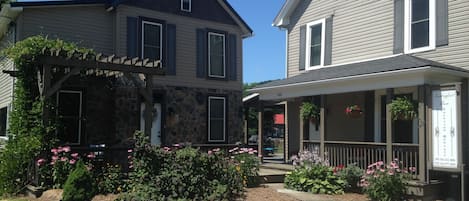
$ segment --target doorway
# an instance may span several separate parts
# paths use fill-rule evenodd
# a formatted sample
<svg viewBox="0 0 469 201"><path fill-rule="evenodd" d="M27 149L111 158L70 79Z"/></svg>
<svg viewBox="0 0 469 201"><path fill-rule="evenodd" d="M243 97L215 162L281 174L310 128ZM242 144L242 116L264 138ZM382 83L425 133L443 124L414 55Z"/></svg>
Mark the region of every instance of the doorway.
<svg viewBox="0 0 469 201"><path fill-rule="evenodd" d="M150 140L152 145L161 145L161 132L162 112L162 107L160 103L154 103L152 113L153 118L152 121L152 126ZM140 123L140 130L144 132L145 132L145 107L145 103L142 103L140 109L141 107L140 114L141 118Z"/></svg>
<svg viewBox="0 0 469 201"><path fill-rule="evenodd" d="M59 122L61 126L58 130L58 138L62 141L68 144L73 145L78 145L81 143L82 121L82 92L80 91L62 90L58 92L57 99L57 103L58 107L57 112Z"/></svg>

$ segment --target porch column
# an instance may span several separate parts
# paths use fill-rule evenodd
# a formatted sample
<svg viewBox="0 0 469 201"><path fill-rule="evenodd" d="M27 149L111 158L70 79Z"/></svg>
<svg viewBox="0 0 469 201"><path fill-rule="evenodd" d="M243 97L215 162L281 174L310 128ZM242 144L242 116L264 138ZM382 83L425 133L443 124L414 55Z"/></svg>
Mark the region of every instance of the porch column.
<svg viewBox="0 0 469 201"><path fill-rule="evenodd" d="M263 146L264 145L263 138L263 121L264 109L264 105L262 101L259 101L258 106L258 141L258 152L261 156L261 162L263 162L264 155L264 151Z"/></svg>
<svg viewBox="0 0 469 201"><path fill-rule="evenodd" d="M244 144L248 145L249 128L249 124L248 126L249 120L248 122L249 116L249 112L250 108L249 106L245 106L247 107L244 112L244 119L243 117L244 123Z"/></svg>
<svg viewBox="0 0 469 201"><path fill-rule="evenodd" d="M47 95L49 92L51 85L51 81L52 77L51 72L51 66L49 65L45 65L43 66L42 87L42 96L41 98L43 99L44 103L42 110L42 117L44 126L48 126L49 124L49 113L50 113L47 101L48 97Z"/></svg>
<svg viewBox="0 0 469 201"><path fill-rule="evenodd" d="M306 125L305 121L301 115L301 112L298 113L299 119L299 150L301 153L304 149L304 144L303 140L304 142L305 130L305 123Z"/></svg>
<svg viewBox="0 0 469 201"><path fill-rule="evenodd" d="M145 121L145 135L151 137L152 123L153 116L152 112L153 108L153 99L152 84L153 86L152 79L152 75L147 74L145 75L146 87L146 93L147 97L145 99L145 109L144 113Z"/></svg>
<svg viewBox="0 0 469 201"><path fill-rule="evenodd" d="M394 89L392 88L388 88L390 89L386 89L386 162L389 163L393 160L393 155L392 150L393 152L392 145L392 118L390 108L390 104L392 101L394 94Z"/></svg>
<svg viewBox="0 0 469 201"><path fill-rule="evenodd" d="M321 95L321 99L320 116L320 129L319 127L320 133L320 155L324 160L325 158L325 122L326 108L325 110L326 104L326 95Z"/></svg>
<svg viewBox="0 0 469 201"><path fill-rule="evenodd" d="M421 181L425 181L426 177L427 177L426 172L426 167L425 162L427 157L426 156L425 147L426 135L426 108L427 104L426 97L426 88L429 86L423 85L422 86L418 86L418 136L419 134L418 141L419 146L418 150L419 162L418 160L419 167L418 172L419 170L418 179Z"/></svg>

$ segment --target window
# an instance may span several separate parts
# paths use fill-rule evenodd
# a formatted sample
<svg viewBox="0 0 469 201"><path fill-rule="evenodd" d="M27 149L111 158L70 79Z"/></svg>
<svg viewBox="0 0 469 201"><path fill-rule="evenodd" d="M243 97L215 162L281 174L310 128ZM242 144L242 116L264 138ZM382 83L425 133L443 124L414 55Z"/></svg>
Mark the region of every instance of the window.
<svg viewBox="0 0 469 201"><path fill-rule="evenodd" d="M182 11L191 12L192 2L191 0L181 0L181 9Z"/></svg>
<svg viewBox="0 0 469 201"><path fill-rule="evenodd" d="M8 121L7 120L8 116L8 111L7 107L5 107L0 109L0 137L6 137L7 135L7 125Z"/></svg>
<svg viewBox="0 0 469 201"><path fill-rule="evenodd" d="M208 62L209 68L209 77L221 78L225 78L225 68L226 64L225 59L225 36L226 35L218 33L210 32L208 34L209 41L208 39L208 56L209 64Z"/></svg>
<svg viewBox="0 0 469 201"><path fill-rule="evenodd" d="M162 36L162 24L153 22L146 21L142 21L142 28L141 32L142 36L141 46L142 58L147 58L153 60L161 60L162 58L162 43L163 45Z"/></svg>
<svg viewBox="0 0 469 201"><path fill-rule="evenodd" d="M208 100L208 141L211 142L223 142L225 141L226 123L226 109L225 105L226 99L223 97L215 97L211 96Z"/></svg>
<svg viewBox="0 0 469 201"><path fill-rule="evenodd" d="M58 92L57 99L58 108L57 112L59 121L61 126L58 132L58 137L61 141L66 143L75 145L80 144L81 140L82 120L82 91L69 91L63 90Z"/></svg>
<svg viewBox="0 0 469 201"><path fill-rule="evenodd" d="M423 51L430 50L435 48L435 33L436 35L435 26L435 0L406 0L405 3L405 52L410 53Z"/></svg>
<svg viewBox="0 0 469 201"><path fill-rule="evenodd" d="M315 21L307 24L306 55L306 70L310 70L319 68L323 66L324 64L325 30L325 19L320 19L322 20Z"/></svg>

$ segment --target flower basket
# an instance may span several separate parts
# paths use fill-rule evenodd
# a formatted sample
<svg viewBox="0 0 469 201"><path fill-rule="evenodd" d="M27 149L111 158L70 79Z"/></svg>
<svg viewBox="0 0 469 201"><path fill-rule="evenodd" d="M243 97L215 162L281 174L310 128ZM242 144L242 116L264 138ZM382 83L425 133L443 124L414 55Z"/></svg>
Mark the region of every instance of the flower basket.
<svg viewBox="0 0 469 201"><path fill-rule="evenodd" d="M361 118L363 115L363 110L357 105L352 105L347 107L346 106L345 113L349 118L357 119L355 118Z"/></svg>
<svg viewBox="0 0 469 201"><path fill-rule="evenodd" d="M392 116L392 120L413 120L417 115L416 105L417 103L405 97L406 98L397 97L399 98L394 99L390 104L390 111Z"/></svg>
<svg viewBox="0 0 469 201"><path fill-rule="evenodd" d="M300 108L300 113L301 117L305 120L309 120L313 123L317 122L317 121L319 118L319 108L315 104L308 102L303 102L303 103Z"/></svg>

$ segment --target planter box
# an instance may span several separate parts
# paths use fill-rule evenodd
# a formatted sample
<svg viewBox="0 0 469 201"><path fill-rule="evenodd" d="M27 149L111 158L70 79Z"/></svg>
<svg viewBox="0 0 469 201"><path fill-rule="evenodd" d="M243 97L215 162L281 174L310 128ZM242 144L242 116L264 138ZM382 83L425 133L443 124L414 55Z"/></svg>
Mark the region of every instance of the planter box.
<svg viewBox="0 0 469 201"><path fill-rule="evenodd" d="M440 189L442 188L443 182L437 180L433 180L429 183L425 183L417 181L411 181L407 184L407 188L406 192L407 196L407 201L432 201L437 200L439 199L441 194Z"/></svg>

